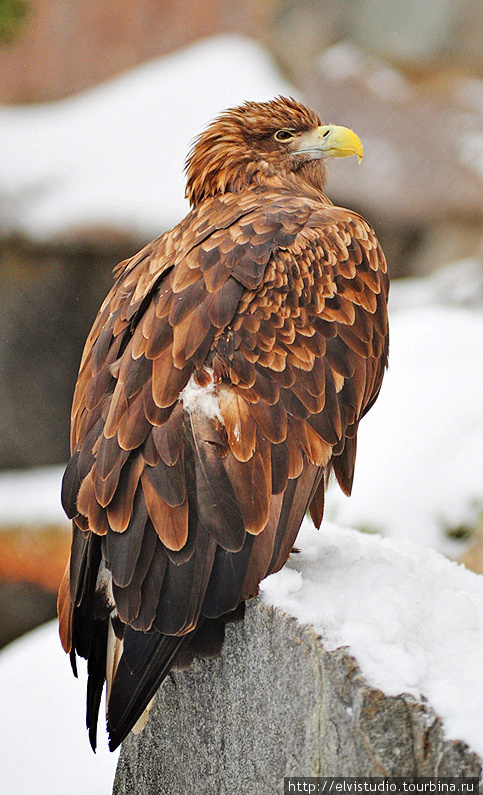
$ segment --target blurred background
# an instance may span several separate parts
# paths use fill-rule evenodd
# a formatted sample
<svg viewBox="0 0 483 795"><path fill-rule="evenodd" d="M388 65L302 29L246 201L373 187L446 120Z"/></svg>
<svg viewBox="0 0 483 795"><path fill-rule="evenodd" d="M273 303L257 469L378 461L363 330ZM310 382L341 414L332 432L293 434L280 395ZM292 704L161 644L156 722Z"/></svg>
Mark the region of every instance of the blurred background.
<svg viewBox="0 0 483 795"><path fill-rule="evenodd" d="M278 93L293 94L315 108L325 121L353 127L364 142L365 156L362 166L343 161L330 168L328 193L332 200L360 211L375 228L385 250L393 280L409 289L395 290L395 310L430 302L461 307L481 318L483 299L483 4L464 0L143 0L102 3L92 0L0 0L0 647L55 614L55 595L71 539L57 499L62 466L68 459L70 405L83 343L111 281L111 268L185 215L183 164L191 140L220 110L248 99L268 99ZM458 553L474 548L481 523L482 489L472 486L465 495L465 510L439 522L442 536L467 543ZM459 350L452 351L440 366L450 371ZM414 357L425 347L421 336L412 341ZM453 478L456 465L454 459L444 464L447 477ZM461 352L471 341L463 337L458 343ZM463 433L474 436L474 429L465 424ZM462 373L461 394L469 383ZM471 354L469 368L480 366ZM479 464L469 460L472 474Z"/></svg>

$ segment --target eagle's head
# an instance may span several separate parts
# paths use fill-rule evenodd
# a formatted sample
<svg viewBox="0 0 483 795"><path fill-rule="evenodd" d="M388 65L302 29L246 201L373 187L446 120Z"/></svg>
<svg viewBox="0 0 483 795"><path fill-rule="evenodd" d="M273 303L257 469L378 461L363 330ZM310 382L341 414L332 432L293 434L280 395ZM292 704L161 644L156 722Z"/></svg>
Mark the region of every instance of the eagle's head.
<svg viewBox="0 0 483 795"><path fill-rule="evenodd" d="M322 191L325 181L325 159L332 157L343 157L356 154L360 162L363 152L361 141L351 129L330 124L324 126L315 112L292 98L279 97L273 100L261 103L249 102L224 112L196 139L187 161L187 187L186 194L193 206L204 198L228 191L237 192L252 183L266 183L275 177L284 178L296 173Z"/></svg>

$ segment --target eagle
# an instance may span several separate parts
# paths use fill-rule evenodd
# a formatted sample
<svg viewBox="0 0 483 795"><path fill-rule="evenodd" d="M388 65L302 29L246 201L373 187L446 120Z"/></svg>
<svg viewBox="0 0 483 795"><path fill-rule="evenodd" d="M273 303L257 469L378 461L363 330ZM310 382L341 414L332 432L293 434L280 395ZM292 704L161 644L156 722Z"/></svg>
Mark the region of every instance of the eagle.
<svg viewBox="0 0 483 795"><path fill-rule="evenodd" d="M211 658L221 650L226 622L242 620L245 601L257 595L261 579L281 568L288 558L307 509L317 527L321 525L327 481L332 472L346 495L351 493L359 421L372 406L380 390L388 354L388 276L385 258L372 228L358 213L333 205L324 194L326 159L364 154L359 137L348 128L323 123L316 112L292 98L279 97L266 102L249 102L223 112L196 140L186 162L187 195L192 209L181 222L115 268L115 283L101 307L85 345L73 400L70 459L63 478L62 504L73 525L71 552L59 592L58 605L61 641L76 675L76 655L87 659L87 724L91 745L95 751L99 707L105 684L109 745L113 751L130 732L142 729L155 693L171 669L187 667L195 656Z"/></svg>

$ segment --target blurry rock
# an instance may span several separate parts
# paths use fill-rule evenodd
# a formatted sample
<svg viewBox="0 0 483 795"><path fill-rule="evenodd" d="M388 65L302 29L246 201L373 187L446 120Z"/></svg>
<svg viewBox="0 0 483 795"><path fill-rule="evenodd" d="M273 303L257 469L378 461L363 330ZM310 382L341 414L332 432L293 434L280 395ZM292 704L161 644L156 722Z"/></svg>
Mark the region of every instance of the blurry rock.
<svg viewBox="0 0 483 795"><path fill-rule="evenodd" d="M230 626L221 656L211 661L196 661L188 671L171 675L159 690L146 728L138 737L130 734L123 744L114 785L113 795L162 795L175 792L218 793L225 795L268 795L283 791L284 776L479 776L482 762L464 743L444 739L441 721L429 706L406 695L389 697L366 683L354 659L343 649L326 652L317 633L289 616L256 600L248 605L245 623Z"/></svg>
<svg viewBox="0 0 483 795"><path fill-rule="evenodd" d="M326 47L344 39L350 40L365 50L378 56L414 75L432 75L457 69L467 74L479 74L483 66L483 52L481 45L483 26L483 5L466 0L405 0L355 0L349 3L336 0L274 0L269 4L273 13L265 18L265 24L260 33L292 78L303 73L317 54Z"/></svg>

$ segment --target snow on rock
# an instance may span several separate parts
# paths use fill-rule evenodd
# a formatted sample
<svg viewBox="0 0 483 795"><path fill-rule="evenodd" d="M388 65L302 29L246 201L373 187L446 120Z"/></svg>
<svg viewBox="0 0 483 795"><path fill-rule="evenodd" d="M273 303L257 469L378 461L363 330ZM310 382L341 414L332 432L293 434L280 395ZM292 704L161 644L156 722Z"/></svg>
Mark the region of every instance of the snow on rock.
<svg viewBox="0 0 483 795"><path fill-rule="evenodd" d="M261 582L261 599L296 617L301 623L313 625L327 650L348 646L369 683L390 695L409 693L416 697L425 697L442 719L447 738L462 740L483 757L483 690L481 686L483 663L483 578L446 559L435 551L404 541L385 539L334 526L326 522L318 532L309 520L305 520L297 540L297 548L301 549L280 572Z"/></svg>
<svg viewBox="0 0 483 795"><path fill-rule="evenodd" d="M99 747L96 754L91 751L85 726L85 705L86 681L84 660L79 666L79 680L75 679L71 672L69 662L60 645L56 621L30 633L0 652L0 700L2 715L0 723L0 791L7 793L34 793L38 795L50 795L67 792L71 795L106 795L111 792L118 755L109 753L101 719L99 730Z"/></svg>
<svg viewBox="0 0 483 795"><path fill-rule="evenodd" d="M254 41L238 35L227 35L203 40L185 49L139 66L128 73L74 97L40 105L0 108L0 150L9 156L3 159L0 177L0 222L5 231L23 231L41 240L90 225L115 227L153 237L178 222L187 212L188 204L184 197L184 164L192 139L222 110L249 100L268 100L279 94L294 94L293 90L282 78L266 52Z"/></svg>

